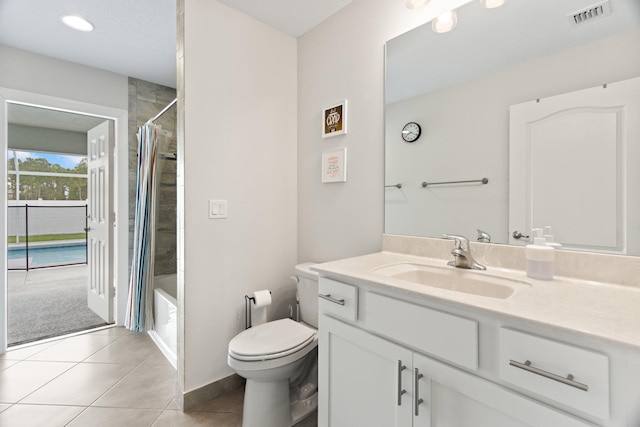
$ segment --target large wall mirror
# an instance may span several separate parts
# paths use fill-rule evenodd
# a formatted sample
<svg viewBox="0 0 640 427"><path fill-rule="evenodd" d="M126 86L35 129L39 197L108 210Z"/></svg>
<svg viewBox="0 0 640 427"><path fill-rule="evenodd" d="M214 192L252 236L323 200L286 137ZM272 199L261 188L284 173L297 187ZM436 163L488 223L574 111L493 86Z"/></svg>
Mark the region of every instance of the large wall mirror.
<svg viewBox="0 0 640 427"><path fill-rule="evenodd" d="M574 20L575 13L594 7L594 0L509 0L499 9L485 9L475 0L457 9L458 26L448 33L434 33L428 23L393 39L386 43L385 98L385 233L426 237L441 237L443 233L463 234L471 240L477 240L479 228L495 243L526 245L535 228L550 227L555 238L566 249L640 256L640 58L640 3L636 0L610 0L598 2L598 10ZM421 132L418 138L408 143L401 132L408 123L418 123Z"/></svg>

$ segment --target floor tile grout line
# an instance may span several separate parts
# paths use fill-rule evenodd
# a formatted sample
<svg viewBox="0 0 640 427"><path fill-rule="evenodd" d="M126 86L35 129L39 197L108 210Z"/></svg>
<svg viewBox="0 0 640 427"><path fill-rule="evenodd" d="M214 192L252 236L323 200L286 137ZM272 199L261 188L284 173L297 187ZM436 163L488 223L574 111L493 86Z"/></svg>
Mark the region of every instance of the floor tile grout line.
<svg viewBox="0 0 640 427"><path fill-rule="evenodd" d="M65 340L63 339L45 348L38 352L28 356L28 357L20 361L46 361L57 362L80 363L119 363L117 362L88 362L87 359L91 358L97 353L103 350L125 336L128 336L128 334L123 334L121 335L115 336L113 340L112 340L83 359L79 361L75 360L57 360L37 359L33 360L31 359L46 350L48 350L63 342ZM77 336L70 336L64 339L74 338ZM108 335L97 335L100 336L110 336ZM91 335L89 334L85 334L81 336L87 335ZM130 363L128 362L120 362L123 363ZM10 360L16 360L14 359L7 359Z"/></svg>
<svg viewBox="0 0 640 427"><path fill-rule="evenodd" d="M33 356L55 345L55 343L51 342L52 343L46 342L48 343L35 344L31 346L19 347L21 348L16 349L10 348L3 354L2 355L4 359L10 360L14 360L23 361L28 359L28 358ZM39 350L34 353L22 358L18 359L7 359L7 355L13 351L20 351L27 348L34 346L40 345L44 345L46 344L50 344Z"/></svg>
<svg viewBox="0 0 640 427"><path fill-rule="evenodd" d="M157 416L149 426L152 427L155 423L162 415L164 411L157 409L133 408L108 407L98 407L88 406L73 418L66 423L65 427L70 425L84 413L91 408L96 409L112 409L123 410L121 409L129 410L133 410L158 411L159 413Z"/></svg>
<svg viewBox="0 0 640 427"><path fill-rule="evenodd" d="M56 376L29 393L21 398L15 403L17 404L21 402L25 399L56 379L57 378L58 378L62 375L80 364L80 362L56 362L44 361L44 363L73 363L73 366L65 370L57 375ZM41 361L32 361L26 360L22 362L36 363L43 362Z"/></svg>
<svg viewBox="0 0 640 427"><path fill-rule="evenodd" d="M80 363L92 363L90 362L85 362L86 360L105 348L114 342L120 337L116 337L115 339L107 343L103 346L92 353L83 359L79 361L75 360L69 361L65 361L71 363L75 362ZM33 360L31 359L44 351L52 348L61 343L57 343L39 352L30 356L24 360L33 361L47 361L56 362L60 361L65 362L64 360L57 360L37 359ZM74 338L73 336L68 338Z"/></svg>
<svg viewBox="0 0 640 427"><path fill-rule="evenodd" d="M87 407L101 407L99 406L94 406L94 404L113 389L132 373L139 365L140 364L137 364L123 376L117 381L115 382L101 394L88 405Z"/></svg>
<svg viewBox="0 0 640 427"><path fill-rule="evenodd" d="M98 406L94 404L113 389L121 383L128 377L138 368L143 364L150 355L149 355L143 359L136 364L127 374L122 377L106 390L87 407L105 407L103 406ZM128 408L131 409L150 409L148 408ZM170 401L165 407L165 408L172 402ZM115 408L117 407L112 407Z"/></svg>
<svg viewBox="0 0 640 427"><path fill-rule="evenodd" d="M107 406L95 406L94 404L102 397L123 381L133 373L135 369L142 365L146 359L146 358L136 364L130 363L118 363L123 364L134 365L125 375L115 382L88 405L74 405L54 403L34 403L22 402L27 398L57 378L75 367L87 362L58 362L61 363L74 363L74 366L65 371L23 397L19 401L12 403L5 403L12 406L15 405L65 406L82 407L86 408L81 413L90 407L99 408L122 409L132 409L153 410L164 411L172 402L174 398L171 398L167 404L162 408L146 408ZM104 364L119 364L117 363L101 362ZM41 362L39 361L29 361L32 362Z"/></svg>
<svg viewBox="0 0 640 427"><path fill-rule="evenodd" d="M93 329L89 329L55 337L46 338L28 343L22 344L15 346L9 347L3 355L5 356L12 351L18 351L32 347L49 344L39 351L28 356L25 360L38 354L43 351L60 343L70 338L78 336L89 335L100 331L118 327L114 324L110 325L104 326ZM125 334L116 336L119 338Z"/></svg>
<svg viewBox="0 0 640 427"><path fill-rule="evenodd" d="M88 408L89 407L83 407L85 408L81 411L79 413L66 423L64 425L65 427L68 426L82 414L86 412Z"/></svg>
<svg viewBox="0 0 640 427"><path fill-rule="evenodd" d="M163 410L161 410L157 417L156 417L150 425L150 427L152 427L156 425L156 424L162 416L166 410L166 408Z"/></svg>
<svg viewBox="0 0 640 427"><path fill-rule="evenodd" d="M17 363L27 362L36 363L40 362L53 363L73 363L73 366L66 370L62 372L44 384L29 393L16 402L14 403L19 403L30 396L38 391L72 369L84 363L91 363L93 362L75 361L57 361L35 360L31 360L25 359ZM137 364L124 376L117 381L97 398L89 405L86 407L90 407L96 401L115 386L137 368L144 360ZM122 337L120 336L115 339L100 349L95 352L90 356L84 359L85 360L89 358L99 351L100 351L113 343ZM101 362L104 364L108 364L108 362ZM110 363L113 364L118 364L116 363ZM50 346L49 348L54 346Z"/></svg>
<svg viewBox="0 0 640 427"><path fill-rule="evenodd" d="M100 408L122 410L133 410L156 411L157 415L151 422L150 427L157 424L165 412L174 410L168 408L175 400L175 396L170 396L165 404L155 408L134 407L94 406L97 401L116 387L128 378L139 368L144 367L148 369L154 370L161 367L167 367L165 363L154 363L154 359L159 356L153 351L146 354L140 359L133 361L116 362L112 361L87 361L97 353L120 340L121 338L132 335L125 333L116 336L106 344L93 352L79 361L77 360L68 361L60 360L32 360L31 358L57 344L57 343L47 346L33 354L13 361L17 364L24 362L35 363L43 362L48 363L67 363L71 365L68 368L58 374L26 395L16 402L7 402L5 411L13 407L26 405L33 406L47 406L80 408L80 412L73 416L65 425L71 424L87 411L88 408ZM131 365L131 369L97 397L94 401L87 405L48 403L26 403L24 400L71 370L79 366L98 365L98 364L121 365ZM131 344L136 346L136 341L132 340Z"/></svg>
<svg viewBox="0 0 640 427"><path fill-rule="evenodd" d="M64 404L52 403L29 403L25 402L27 403L16 403L12 406L38 406L59 407L70 407L83 408L87 408L83 405Z"/></svg>

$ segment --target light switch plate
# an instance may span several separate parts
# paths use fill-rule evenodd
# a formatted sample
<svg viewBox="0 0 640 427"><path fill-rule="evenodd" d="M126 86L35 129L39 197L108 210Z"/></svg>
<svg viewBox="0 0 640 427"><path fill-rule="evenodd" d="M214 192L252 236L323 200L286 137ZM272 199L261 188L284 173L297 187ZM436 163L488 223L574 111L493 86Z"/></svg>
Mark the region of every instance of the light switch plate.
<svg viewBox="0 0 640 427"><path fill-rule="evenodd" d="M208 205L209 210L208 215L209 219L223 219L227 218L227 200L209 200L209 207Z"/></svg>

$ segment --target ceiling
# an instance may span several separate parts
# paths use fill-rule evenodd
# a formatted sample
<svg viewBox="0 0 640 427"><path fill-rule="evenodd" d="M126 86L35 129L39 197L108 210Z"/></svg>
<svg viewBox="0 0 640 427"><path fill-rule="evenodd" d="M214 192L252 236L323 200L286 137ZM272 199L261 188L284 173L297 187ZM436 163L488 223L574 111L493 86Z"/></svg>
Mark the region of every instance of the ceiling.
<svg viewBox="0 0 640 427"><path fill-rule="evenodd" d="M44 108L18 104L10 103L7 112L7 119L9 124L37 127L84 133L93 128L104 121L104 118Z"/></svg>
<svg viewBox="0 0 640 427"><path fill-rule="evenodd" d="M176 0L0 0L0 44L104 70L174 88L176 87ZM229 6L296 38L308 31L348 4L353 0L218 0ZM92 128L103 119L47 109L11 104L8 113L8 123L82 132ZM68 14L80 15L96 26L93 32L85 33L69 29L61 23L60 16Z"/></svg>
<svg viewBox="0 0 640 427"><path fill-rule="evenodd" d="M386 61L385 100L388 104L476 78L516 64L522 64L536 58L548 55L638 28L640 24L640 0L610 0L606 2L611 12L577 25L569 19L574 13L591 7L602 0L536 0L532 1L509 1L502 7L495 9L484 9L475 1L458 8L458 25L451 33L435 34L428 23L387 42ZM637 52L635 45L630 51Z"/></svg>
<svg viewBox="0 0 640 427"><path fill-rule="evenodd" d="M31 52L93 67L175 88L176 84L176 0L0 0L0 43ZM351 0L219 0L225 4L295 37L300 36L348 4ZM60 22L60 16L65 14L80 15L95 25L94 32L84 33L69 29Z"/></svg>

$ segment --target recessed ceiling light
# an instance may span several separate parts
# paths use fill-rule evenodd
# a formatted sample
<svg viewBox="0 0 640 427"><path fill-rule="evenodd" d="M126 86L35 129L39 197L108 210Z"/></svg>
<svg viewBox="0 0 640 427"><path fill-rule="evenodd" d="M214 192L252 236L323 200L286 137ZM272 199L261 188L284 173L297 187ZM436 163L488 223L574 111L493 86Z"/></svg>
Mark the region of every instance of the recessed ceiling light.
<svg viewBox="0 0 640 427"><path fill-rule="evenodd" d="M417 9L422 7L426 5L431 0L406 0L405 3L406 7L410 9Z"/></svg>
<svg viewBox="0 0 640 427"><path fill-rule="evenodd" d="M505 2L505 0L480 0L481 5L486 8L490 9L492 8L496 8L502 6Z"/></svg>
<svg viewBox="0 0 640 427"><path fill-rule="evenodd" d="M86 32L93 31L94 27L90 22L83 18L79 16L69 15L65 15L60 18L63 23L69 27L76 30Z"/></svg>
<svg viewBox="0 0 640 427"><path fill-rule="evenodd" d="M457 24L457 14L455 10L450 11L446 12L436 18L432 22L432 28L434 32L440 33L444 33L449 31L453 29Z"/></svg>

